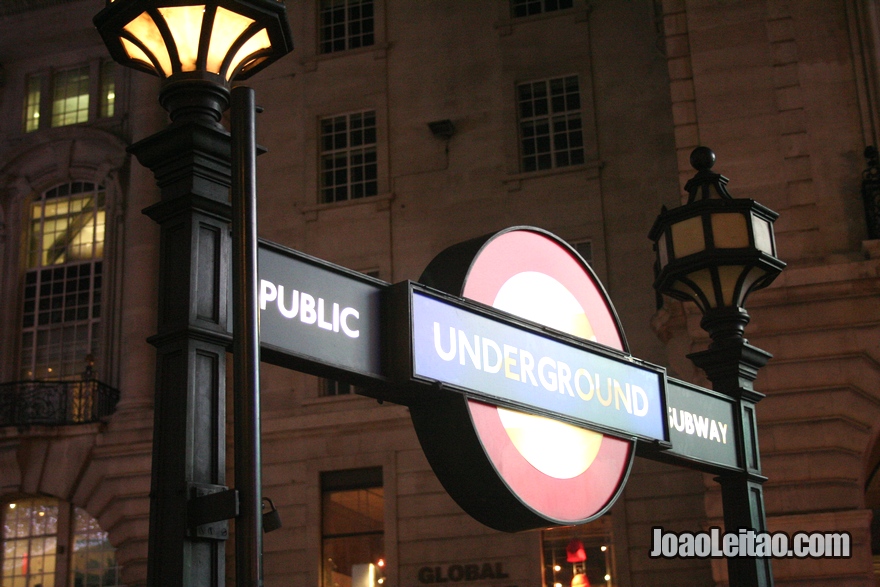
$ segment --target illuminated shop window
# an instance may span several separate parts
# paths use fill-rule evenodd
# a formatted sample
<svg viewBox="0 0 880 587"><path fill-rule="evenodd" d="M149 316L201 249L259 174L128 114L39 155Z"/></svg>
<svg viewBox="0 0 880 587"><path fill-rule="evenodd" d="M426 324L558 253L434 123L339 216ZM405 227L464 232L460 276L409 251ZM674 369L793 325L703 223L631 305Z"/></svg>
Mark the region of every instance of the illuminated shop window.
<svg viewBox="0 0 880 587"><path fill-rule="evenodd" d="M42 497L34 497L5 502L0 505L3 529L2 582L2 587L114 587L119 585L118 570L114 549L108 541L107 534L87 512L55 499ZM64 548L66 536L72 536L72 548Z"/></svg>
<svg viewBox="0 0 880 587"><path fill-rule="evenodd" d="M103 187L87 182L73 182L48 190L31 204L29 244L25 277L20 370L22 379L59 379L79 376L85 368L85 357L91 353L93 361L100 357L98 334L102 307L103 255L105 224L105 193Z"/></svg>
<svg viewBox="0 0 880 587"><path fill-rule="evenodd" d="M520 84L517 89L520 138L521 171L526 172L570 166L584 163L581 103L577 76L562 77Z"/></svg>
<svg viewBox="0 0 880 587"><path fill-rule="evenodd" d="M596 533L588 530L588 526L561 528L543 531L542 541L543 549L542 555L544 587L577 587L587 585L591 587L610 587L616 585L610 536Z"/></svg>
<svg viewBox="0 0 880 587"><path fill-rule="evenodd" d="M2 583L4 587L31 586L41 584L45 587L54 587L57 561L58 521L59 512L58 501L45 498L34 498L3 504L3 554Z"/></svg>
<svg viewBox="0 0 880 587"><path fill-rule="evenodd" d="M322 587L373 587L381 583L384 564L384 494L382 482L382 468L370 468L325 472L321 474L322 506Z"/></svg>
<svg viewBox="0 0 880 587"><path fill-rule="evenodd" d="M572 8L573 4L573 0L511 0L511 12L514 17L521 17Z"/></svg>
<svg viewBox="0 0 880 587"><path fill-rule="evenodd" d="M320 53L329 53L373 45L375 41L374 28L374 11L373 0L321 0L319 17L320 43Z"/></svg>
<svg viewBox="0 0 880 587"><path fill-rule="evenodd" d="M374 110L322 119L320 123L321 145L321 203L336 202L378 195L376 132L376 118Z"/></svg>

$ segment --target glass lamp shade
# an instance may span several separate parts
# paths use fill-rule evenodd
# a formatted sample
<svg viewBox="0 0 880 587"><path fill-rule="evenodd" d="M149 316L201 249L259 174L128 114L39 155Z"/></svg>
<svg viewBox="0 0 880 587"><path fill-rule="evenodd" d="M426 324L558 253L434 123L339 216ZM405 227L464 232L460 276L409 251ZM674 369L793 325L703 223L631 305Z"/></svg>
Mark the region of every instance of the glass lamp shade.
<svg viewBox="0 0 880 587"><path fill-rule="evenodd" d="M245 79L292 50L293 46L284 4L275 0L109 0L105 9L95 16L94 22L114 59L121 64L156 75L163 79L187 77L217 76L223 84L235 79Z"/></svg>
<svg viewBox="0 0 880 587"><path fill-rule="evenodd" d="M655 242L658 272L654 287L662 293L684 301L694 301L704 314L716 308L742 308L749 292L768 286L786 265L776 257L773 223L779 214L750 199L735 199L727 197L693 201L672 210L663 209L648 236Z"/></svg>

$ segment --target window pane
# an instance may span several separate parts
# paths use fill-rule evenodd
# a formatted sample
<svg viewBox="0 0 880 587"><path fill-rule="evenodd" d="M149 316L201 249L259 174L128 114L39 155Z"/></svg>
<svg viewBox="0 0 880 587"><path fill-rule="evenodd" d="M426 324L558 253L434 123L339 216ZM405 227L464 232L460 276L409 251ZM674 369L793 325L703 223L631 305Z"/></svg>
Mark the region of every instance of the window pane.
<svg viewBox="0 0 880 587"><path fill-rule="evenodd" d="M381 572L384 556L384 496L381 467L323 473L321 477L322 493L322 586L333 587L340 585L361 585L366 577L374 577Z"/></svg>
<svg viewBox="0 0 880 587"><path fill-rule="evenodd" d="M373 45L374 41L373 0L322 0L320 5L319 26L320 37L319 44L320 52L325 53L340 51Z"/></svg>
<svg viewBox="0 0 880 587"><path fill-rule="evenodd" d="M520 84L517 89L520 135L520 161L521 171L526 172L580 164L584 163L583 140L578 79L576 75Z"/></svg>
<svg viewBox="0 0 880 587"><path fill-rule="evenodd" d="M36 585L40 583L45 587L54 586L54 573L56 565L59 501L49 498L31 498L2 503L3 541L3 566L0 572L0 582L4 585Z"/></svg>
<svg viewBox="0 0 880 587"><path fill-rule="evenodd" d="M111 61L104 61L101 66L100 112L99 115L104 118L114 116L115 112L115 100L116 96L115 89L115 63Z"/></svg>
<svg viewBox="0 0 880 587"><path fill-rule="evenodd" d="M86 355L99 356L98 339L102 282L101 277L105 217L103 188L88 182L73 182L49 190L32 204L28 264L25 282L22 323L22 350L20 358L20 376L24 379L56 379L78 377L84 369Z"/></svg>
<svg viewBox="0 0 880 587"><path fill-rule="evenodd" d="M74 539L70 567L70 586L75 587L109 587L118 585L118 568L115 555L115 549L109 542L107 533L102 530L96 520L85 511L79 508L75 508L74 515Z"/></svg>
<svg viewBox="0 0 880 587"><path fill-rule="evenodd" d="M322 152L320 174L321 186L321 202L326 203L354 199L378 194L377 174L378 169L375 146L377 134L375 112L368 111L324 119L320 123Z"/></svg>
<svg viewBox="0 0 880 587"><path fill-rule="evenodd" d="M575 584L571 581L577 575L585 575L588 582L584 582L582 576L576 583L587 584L593 587L609 587L617 584L612 562L611 549L611 539L607 536L601 536L578 533L577 528L562 528L554 531L544 531L543 536L543 552L544 584L548 587L559 585L566 587ZM584 560L570 561L569 558L582 558L578 556L569 557L569 553L576 555L583 547Z"/></svg>
<svg viewBox="0 0 880 587"><path fill-rule="evenodd" d="M511 0L511 13L513 17L522 17L570 8L573 6L573 0Z"/></svg>
<svg viewBox="0 0 880 587"><path fill-rule="evenodd" d="M41 91L43 76L39 75L33 75L28 77L24 108L24 128L25 132L31 132L39 128L40 106Z"/></svg>
<svg viewBox="0 0 880 587"><path fill-rule="evenodd" d="M83 67L75 69L61 71L54 74L53 78L52 127L62 126L81 123L88 121L89 97L89 67Z"/></svg>

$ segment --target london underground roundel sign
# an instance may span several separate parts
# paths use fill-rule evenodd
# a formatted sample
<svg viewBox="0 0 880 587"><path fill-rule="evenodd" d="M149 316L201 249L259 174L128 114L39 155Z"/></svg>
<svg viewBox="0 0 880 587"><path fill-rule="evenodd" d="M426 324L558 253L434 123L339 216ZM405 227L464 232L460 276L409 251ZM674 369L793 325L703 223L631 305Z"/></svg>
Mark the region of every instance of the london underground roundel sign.
<svg viewBox="0 0 880 587"><path fill-rule="evenodd" d="M442 394L438 403L410 406L416 431L429 461L449 494L472 516L488 526L505 531L516 531L551 525L583 524L607 512L622 490L634 457L634 442L545 417L504 408L456 394ZM573 249L550 233L532 227L516 227L450 247L434 258L419 281L442 291L480 302L526 319L622 351L627 350L625 339L614 309L593 272Z"/></svg>

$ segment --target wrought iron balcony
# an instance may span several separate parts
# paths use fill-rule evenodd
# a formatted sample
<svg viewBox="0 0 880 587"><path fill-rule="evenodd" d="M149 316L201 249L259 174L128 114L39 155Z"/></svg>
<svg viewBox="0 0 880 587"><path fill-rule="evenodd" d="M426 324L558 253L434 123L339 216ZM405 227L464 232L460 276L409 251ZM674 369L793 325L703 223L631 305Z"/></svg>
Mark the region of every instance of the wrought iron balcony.
<svg viewBox="0 0 880 587"><path fill-rule="evenodd" d="M10 426L25 427L35 425L45 425L52 426L90 423L98 421L114 413L119 399L119 391L103 383L93 379L68 381L21 381L0 384L0 427Z"/></svg>

